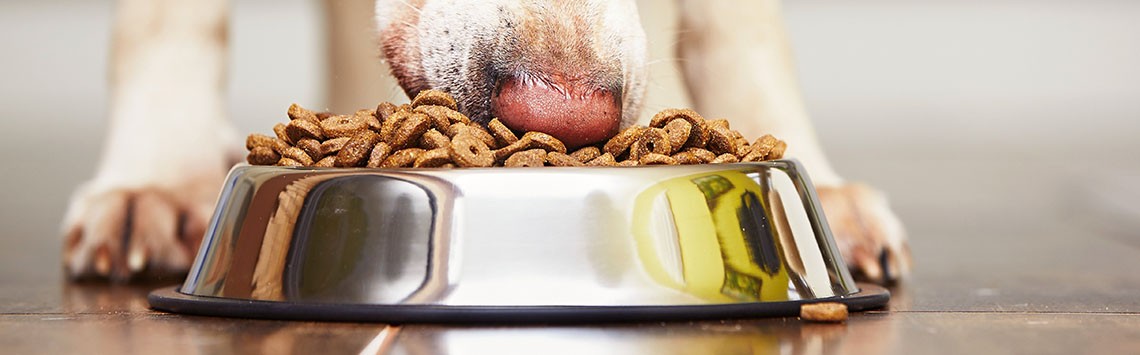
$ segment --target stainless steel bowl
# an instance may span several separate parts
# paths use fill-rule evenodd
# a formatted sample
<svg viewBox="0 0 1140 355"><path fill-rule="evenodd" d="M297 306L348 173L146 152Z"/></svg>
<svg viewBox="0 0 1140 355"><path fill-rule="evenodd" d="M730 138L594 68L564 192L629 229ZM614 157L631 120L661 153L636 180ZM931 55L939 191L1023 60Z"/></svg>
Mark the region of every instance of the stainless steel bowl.
<svg viewBox="0 0 1140 355"><path fill-rule="evenodd" d="M842 301L855 310L884 306L890 294L879 287L855 284L838 252L810 182L797 161L785 160L759 163L611 168L373 169L350 169L237 166L229 173L206 238L183 286L155 291L149 299L153 308L176 312L270 318L404 322L465 322L650 320L748 317L797 314L801 302Z"/></svg>

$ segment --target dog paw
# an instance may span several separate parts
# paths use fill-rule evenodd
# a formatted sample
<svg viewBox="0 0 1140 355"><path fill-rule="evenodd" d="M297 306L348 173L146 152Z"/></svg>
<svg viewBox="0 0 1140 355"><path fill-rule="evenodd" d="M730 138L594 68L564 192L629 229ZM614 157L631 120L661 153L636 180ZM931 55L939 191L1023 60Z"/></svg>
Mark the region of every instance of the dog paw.
<svg viewBox="0 0 1140 355"><path fill-rule="evenodd" d="M72 279L108 279L114 282L125 282L142 278L158 278L185 273L197 252L213 208L214 200L223 180L224 171L217 171L164 186L119 187L94 181L81 188L73 197L64 226L63 258L65 273Z"/></svg>
<svg viewBox="0 0 1140 355"><path fill-rule="evenodd" d="M892 284L910 275L912 265L910 251L902 224L890 208L884 194L863 184L844 184L837 186L817 186L818 194L831 230L842 255L848 266L857 279L883 284Z"/></svg>

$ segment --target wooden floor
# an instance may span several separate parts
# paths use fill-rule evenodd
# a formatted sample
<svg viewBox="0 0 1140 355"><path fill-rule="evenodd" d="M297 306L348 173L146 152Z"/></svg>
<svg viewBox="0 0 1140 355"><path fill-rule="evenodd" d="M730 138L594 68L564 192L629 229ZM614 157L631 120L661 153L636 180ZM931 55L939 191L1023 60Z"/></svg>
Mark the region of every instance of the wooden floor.
<svg viewBox="0 0 1140 355"><path fill-rule="evenodd" d="M796 354L932 353L1117 354L1140 352L1140 242L1135 218L1111 201L1140 202L1140 193L1119 178L1137 171L1099 169L1104 175L1088 176L1085 167L1062 163L1045 163L912 160L851 162L840 168L854 177L868 178L891 193L895 207L908 226L918 267L913 278L893 289L894 296L888 309L852 315L846 324L811 324L794 318L591 326L464 327L268 321L184 316L148 311L144 295L159 285L119 286L65 283L59 275L58 238L52 235L26 235L22 229L9 227L0 238L0 353L16 354L59 353L121 354L325 353L390 352L400 354L468 353L683 354L789 353Z"/></svg>

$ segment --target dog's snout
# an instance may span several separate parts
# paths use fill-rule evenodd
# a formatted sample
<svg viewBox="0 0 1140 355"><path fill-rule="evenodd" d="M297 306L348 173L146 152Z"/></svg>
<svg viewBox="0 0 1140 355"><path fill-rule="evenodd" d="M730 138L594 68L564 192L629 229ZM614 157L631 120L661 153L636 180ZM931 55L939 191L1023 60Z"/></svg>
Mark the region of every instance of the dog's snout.
<svg viewBox="0 0 1140 355"><path fill-rule="evenodd" d="M622 118L621 85L600 85L588 80L552 75L543 76L522 74L503 77L497 80L496 88L491 98L492 115L499 118L506 126L518 131L539 131L552 135L572 147L582 146L604 140L617 132Z"/></svg>
<svg viewBox="0 0 1140 355"><path fill-rule="evenodd" d="M539 131L552 135L573 148L601 141L636 121L645 91L645 38L634 3L630 0L591 0L587 1L485 1L453 2L431 1L393 2L377 9L381 31L385 37L382 50L400 84L410 96L429 88L448 92L456 98L459 110L476 122L484 124L496 117L515 131Z"/></svg>

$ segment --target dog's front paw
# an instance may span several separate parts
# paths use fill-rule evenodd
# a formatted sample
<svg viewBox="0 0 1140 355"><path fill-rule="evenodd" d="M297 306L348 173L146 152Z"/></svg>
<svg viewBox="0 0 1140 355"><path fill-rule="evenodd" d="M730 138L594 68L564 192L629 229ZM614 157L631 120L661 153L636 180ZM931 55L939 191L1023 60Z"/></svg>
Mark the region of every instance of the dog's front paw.
<svg viewBox="0 0 1140 355"><path fill-rule="evenodd" d="M209 219L217 192L222 182L224 171L201 174L173 184L132 187L101 183L98 179L87 184L74 195L63 227L65 233L63 262L66 274L72 279L109 279L115 282L125 282L141 276L158 277L178 275L186 271L195 255Z"/></svg>
<svg viewBox="0 0 1140 355"><path fill-rule="evenodd" d="M844 184L837 186L817 186L818 195L840 251L856 278L882 284L894 283L908 276L911 270L911 260L910 251L902 224L892 211L882 193L863 184Z"/></svg>

